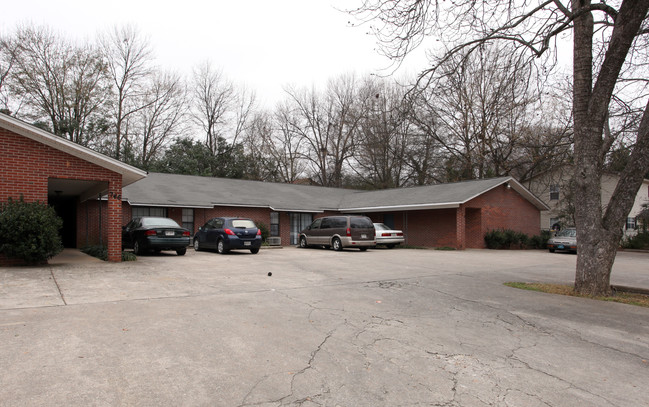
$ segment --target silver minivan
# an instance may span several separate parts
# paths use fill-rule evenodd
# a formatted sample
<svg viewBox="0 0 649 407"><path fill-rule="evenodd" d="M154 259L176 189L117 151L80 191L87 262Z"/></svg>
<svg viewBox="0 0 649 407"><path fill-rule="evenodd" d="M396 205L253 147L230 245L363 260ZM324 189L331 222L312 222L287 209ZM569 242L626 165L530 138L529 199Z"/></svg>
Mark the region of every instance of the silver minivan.
<svg viewBox="0 0 649 407"><path fill-rule="evenodd" d="M375 231L373 223L368 217L363 216L359 216L339 215L341 216L330 216L319 218L313 221L312 224L300 232L299 242L299 246L303 248L311 246L317 246L332 247L335 251L340 251L344 248L359 248L362 252L376 245Z"/></svg>

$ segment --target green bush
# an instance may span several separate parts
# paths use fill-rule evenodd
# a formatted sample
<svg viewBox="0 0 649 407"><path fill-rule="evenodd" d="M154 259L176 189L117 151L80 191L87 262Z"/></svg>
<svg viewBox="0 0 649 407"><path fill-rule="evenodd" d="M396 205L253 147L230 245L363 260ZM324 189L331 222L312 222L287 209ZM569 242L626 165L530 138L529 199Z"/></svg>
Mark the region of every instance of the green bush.
<svg viewBox="0 0 649 407"><path fill-rule="evenodd" d="M7 257L20 259L29 264L36 264L45 262L49 259L62 251L63 247L59 232L63 222L56 214L53 208L38 201L29 203L24 202L22 195L19 201L15 201L11 198L5 203L0 203L0 253L4 253Z"/></svg>
<svg viewBox="0 0 649 407"><path fill-rule="evenodd" d="M649 249L649 232L641 232L636 235L632 237L623 239L621 246L626 249Z"/></svg>
<svg viewBox="0 0 649 407"><path fill-rule="evenodd" d="M524 249L544 249L550 236L549 231L543 231L541 235L530 237L524 233L506 229L489 230L484 237L487 248L492 249L515 249L519 248Z"/></svg>
<svg viewBox="0 0 649 407"><path fill-rule="evenodd" d="M105 261L108 259L108 250L106 246L96 245L86 246L81 248L80 250L85 253L89 255ZM137 256L131 252L122 251L121 261L137 261Z"/></svg>
<svg viewBox="0 0 649 407"><path fill-rule="evenodd" d="M270 231L269 229L263 222L255 221L256 226L261 230L262 241L266 243L267 239L270 235Z"/></svg>
<svg viewBox="0 0 649 407"><path fill-rule="evenodd" d="M550 238L551 234L549 230L543 230L540 235L536 235L531 237L528 242L528 248L533 249L546 249L547 245L547 242Z"/></svg>

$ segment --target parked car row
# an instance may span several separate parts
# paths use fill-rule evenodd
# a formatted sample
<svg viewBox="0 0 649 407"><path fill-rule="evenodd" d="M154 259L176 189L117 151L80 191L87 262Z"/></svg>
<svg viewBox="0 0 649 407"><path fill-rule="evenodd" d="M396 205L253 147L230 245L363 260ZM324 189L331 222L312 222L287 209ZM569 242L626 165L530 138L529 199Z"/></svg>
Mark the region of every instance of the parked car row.
<svg viewBox="0 0 649 407"><path fill-rule="evenodd" d="M259 252L262 242L261 231L251 219L236 217L219 217L211 219L200 227L192 239L190 231L180 226L172 219L160 217L137 217L122 228L122 248L131 248L136 255L150 251L175 250L178 255L184 255L188 246L192 246L197 251L212 249L223 255L231 250L244 249L254 254ZM404 242L403 231L391 229L382 223L373 223L367 216L329 216L316 219L299 234L299 246L303 248L314 246L330 247L337 251L347 248L357 248L364 252L371 247L383 245L390 249Z"/></svg>

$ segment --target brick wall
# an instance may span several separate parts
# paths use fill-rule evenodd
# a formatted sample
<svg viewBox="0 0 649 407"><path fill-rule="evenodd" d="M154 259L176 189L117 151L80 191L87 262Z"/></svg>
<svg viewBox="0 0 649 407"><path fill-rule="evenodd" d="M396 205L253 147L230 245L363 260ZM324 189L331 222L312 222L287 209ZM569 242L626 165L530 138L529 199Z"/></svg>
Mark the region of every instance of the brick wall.
<svg viewBox="0 0 649 407"><path fill-rule="evenodd" d="M511 229L532 236L540 233L540 223L539 210L514 190L507 188L503 185L480 196L455 209L417 210L406 212L395 212L368 214L374 222L383 222L385 215L389 213L393 216L395 228L403 231L407 245L429 247L480 248L485 248L484 236L487 231L494 229Z"/></svg>
<svg viewBox="0 0 649 407"><path fill-rule="evenodd" d="M472 230L480 235L471 237L471 239L476 240L480 239L481 243L480 247L484 247L484 234L490 230L499 229L509 229L532 236L540 234L540 218L538 209L513 189L509 189L502 185L468 202L465 206L468 208L481 208L481 231L476 227Z"/></svg>
<svg viewBox="0 0 649 407"><path fill-rule="evenodd" d="M121 258L121 206L120 199L122 186L121 175L92 163L61 151L16 134L5 129L0 129L0 197L0 201L5 201L10 197L18 199L22 193L25 201L30 202L36 201L47 202L48 184L48 178L99 181L108 182L109 190L116 197L109 199L109 207L106 211L106 223L109 260L118 262ZM81 232L85 240L85 221L82 228L78 223L77 241ZM80 217L79 210L83 204L79 204L76 217Z"/></svg>

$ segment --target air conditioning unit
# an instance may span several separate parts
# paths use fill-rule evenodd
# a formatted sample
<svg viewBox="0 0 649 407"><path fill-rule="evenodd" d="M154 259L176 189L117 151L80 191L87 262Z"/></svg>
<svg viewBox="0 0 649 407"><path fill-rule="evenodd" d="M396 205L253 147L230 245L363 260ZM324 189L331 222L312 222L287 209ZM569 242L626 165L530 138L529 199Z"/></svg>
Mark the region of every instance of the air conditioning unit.
<svg viewBox="0 0 649 407"><path fill-rule="evenodd" d="M281 246L281 237L268 237L267 240L268 244L271 246Z"/></svg>

